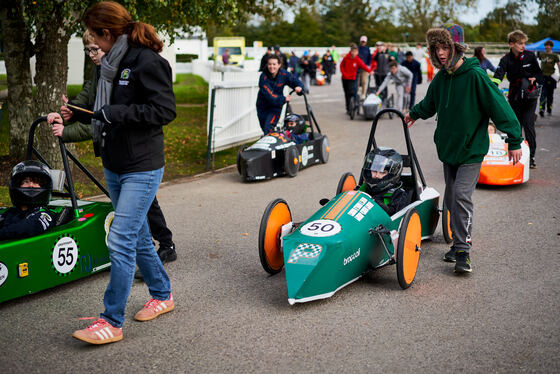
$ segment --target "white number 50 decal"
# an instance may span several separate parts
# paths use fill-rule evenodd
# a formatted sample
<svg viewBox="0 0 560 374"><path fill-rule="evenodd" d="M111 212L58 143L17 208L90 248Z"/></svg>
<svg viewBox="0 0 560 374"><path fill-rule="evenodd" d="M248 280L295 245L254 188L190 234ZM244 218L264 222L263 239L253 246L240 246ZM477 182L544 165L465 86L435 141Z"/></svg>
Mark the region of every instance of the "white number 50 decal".
<svg viewBox="0 0 560 374"><path fill-rule="evenodd" d="M326 237L335 235L341 231L341 227L339 223L335 221L329 220L315 220L304 225L301 229L301 233L308 236L321 237Z"/></svg>

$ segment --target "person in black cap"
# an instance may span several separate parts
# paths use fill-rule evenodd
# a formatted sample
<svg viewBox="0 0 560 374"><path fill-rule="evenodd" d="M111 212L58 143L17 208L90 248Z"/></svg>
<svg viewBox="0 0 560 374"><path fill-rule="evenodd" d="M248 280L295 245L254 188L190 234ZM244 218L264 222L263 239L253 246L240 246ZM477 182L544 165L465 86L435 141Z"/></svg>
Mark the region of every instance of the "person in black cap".
<svg viewBox="0 0 560 374"><path fill-rule="evenodd" d="M282 69L286 69L286 71L288 67L287 58L285 54L281 52L280 47L279 45L275 45L274 48L274 54L280 58L281 65L280 68Z"/></svg>
<svg viewBox="0 0 560 374"><path fill-rule="evenodd" d="M266 67L267 67L268 59L272 53L272 47L268 46L267 49L266 53L262 56L260 64L259 72L263 72Z"/></svg>
<svg viewBox="0 0 560 374"><path fill-rule="evenodd" d="M13 207L5 211L0 217L0 240L15 239L32 237L46 231L53 226L56 214L45 208L51 197L53 184L49 168L41 162L29 160L17 164L12 171L9 184L9 192Z"/></svg>

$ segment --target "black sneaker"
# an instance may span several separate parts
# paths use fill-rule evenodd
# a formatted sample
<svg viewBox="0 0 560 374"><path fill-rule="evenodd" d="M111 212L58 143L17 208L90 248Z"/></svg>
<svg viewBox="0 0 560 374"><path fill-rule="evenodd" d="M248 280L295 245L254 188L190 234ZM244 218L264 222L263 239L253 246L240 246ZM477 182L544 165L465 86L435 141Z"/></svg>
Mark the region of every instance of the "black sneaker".
<svg viewBox="0 0 560 374"><path fill-rule="evenodd" d="M536 169L537 167L534 159L531 159L530 162L530 168L532 169Z"/></svg>
<svg viewBox="0 0 560 374"><path fill-rule="evenodd" d="M468 273L472 272L471 262L470 260L469 253L465 251L461 250L455 253L456 262L454 271L457 273Z"/></svg>
<svg viewBox="0 0 560 374"><path fill-rule="evenodd" d="M449 251L444 254L443 260L446 262L456 262L456 252L455 248L451 247Z"/></svg>
<svg viewBox="0 0 560 374"><path fill-rule="evenodd" d="M545 111L541 110L540 109L539 114L541 117L544 117L544 112Z"/></svg>
<svg viewBox="0 0 560 374"><path fill-rule="evenodd" d="M177 259L177 255L175 249L175 245L174 243L169 247L164 247L160 246L159 250L157 252L159 257L163 264L174 261Z"/></svg>
<svg viewBox="0 0 560 374"><path fill-rule="evenodd" d="M139 268L137 267L136 266L136 270L134 274L134 278L137 279L142 280L144 279L142 274Z"/></svg>

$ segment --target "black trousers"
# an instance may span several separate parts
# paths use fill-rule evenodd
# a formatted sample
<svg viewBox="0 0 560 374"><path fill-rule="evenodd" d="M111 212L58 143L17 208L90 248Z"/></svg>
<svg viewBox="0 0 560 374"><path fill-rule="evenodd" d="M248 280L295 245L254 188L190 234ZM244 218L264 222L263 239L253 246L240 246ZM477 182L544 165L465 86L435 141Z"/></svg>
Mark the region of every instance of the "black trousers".
<svg viewBox="0 0 560 374"><path fill-rule="evenodd" d="M556 89L557 83L551 76L544 76L544 83L540 99L540 111L545 111L545 110L549 113L551 113L554 91Z"/></svg>
<svg viewBox="0 0 560 374"><path fill-rule="evenodd" d="M350 101L353 96L355 96L356 90L356 80L350 80L342 79L343 88L345 96L346 108L346 112L350 111Z"/></svg>
<svg viewBox="0 0 560 374"><path fill-rule="evenodd" d="M535 156L536 148L536 143L535 120L536 115L535 113L538 99L528 101L524 101L520 100L510 101L510 104L516 115L516 116L520 123L524 133L525 138L529 145L530 153L530 157L532 160Z"/></svg>
<svg viewBox="0 0 560 374"><path fill-rule="evenodd" d="M153 202L148 211L147 215L149 227L153 238L159 242L160 247L171 247L173 244L172 237L172 233L167 226L165 218L161 209L159 205L156 197Z"/></svg>
<svg viewBox="0 0 560 374"><path fill-rule="evenodd" d="M375 82L376 84L376 88L379 88L383 82L386 77L386 75L374 74ZM386 97L387 98L388 93L388 89L386 88L380 93L380 97L383 101Z"/></svg>

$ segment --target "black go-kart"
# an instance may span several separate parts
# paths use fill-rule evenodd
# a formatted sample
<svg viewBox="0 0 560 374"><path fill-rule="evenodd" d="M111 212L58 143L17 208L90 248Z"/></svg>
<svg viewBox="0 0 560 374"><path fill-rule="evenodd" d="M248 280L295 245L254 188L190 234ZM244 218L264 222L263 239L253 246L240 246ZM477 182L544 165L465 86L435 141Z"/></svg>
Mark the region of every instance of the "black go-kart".
<svg viewBox="0 0 560 374"><path fill-rule="evenodd" d="M305 121L308 140L298 145L286 132L282 124L278 125L273 131L266 135L250 146L242 145L237 153L237 168L244 181L253 181L269 179L274 177L287 175L291 177L296 176L299 170L320 163L324 163L328 161L330 149L327 136L322 133L305 94L303 94L307 114L301 116ZM288 102L286 109L286 116L293 113Z"/></svg>

